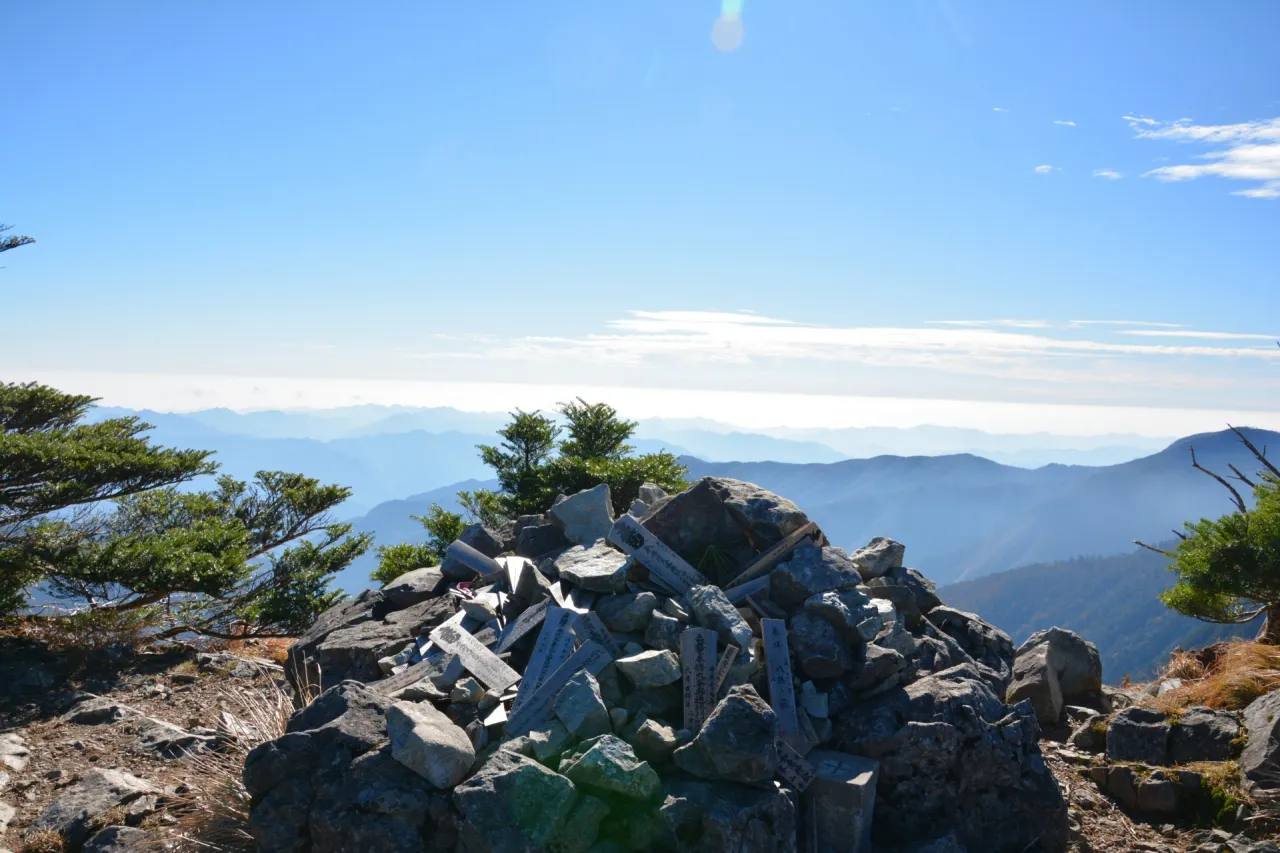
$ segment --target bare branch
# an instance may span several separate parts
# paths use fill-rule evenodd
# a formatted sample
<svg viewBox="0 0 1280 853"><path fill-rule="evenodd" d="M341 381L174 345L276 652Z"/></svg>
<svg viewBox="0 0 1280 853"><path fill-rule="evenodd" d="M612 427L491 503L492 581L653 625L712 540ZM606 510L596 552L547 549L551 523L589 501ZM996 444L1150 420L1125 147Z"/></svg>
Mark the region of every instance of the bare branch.
<svg viewBox="0 0 1280 853"><path fill-rule="evenodd" d="M1134 540L1134 544L1146 549L1170 558L1175 556L1173 552L1154 546L1148 544L1139 540Z"/></svg>
<svg viewBox="0 0 1280 853"><path fill-rule="evenodd" d="M1228 467L1235 473L1237 479L1249 486L1251 488L1256 488L1255 484L1251 481L1232 464L1228 463Z"/></svg>
<svg viewBox="0 0 1280 853"><path fill-rule="evenodd" d="M1181 541L1187 541L1188 538L1187 535L1180 531L1175 529L1172 531Z"/></svg>
<svg viewBox="0 0 1280 853"><path fill-rule="evenodd" d="M1196 458L1194 447L1190 447L1190 452L1194 468L1213 478L1228 490L1241 513L1247 515L1248 511L1247 505L1237 490L1224 478L1199 464Z"/></svg>
<svg viewBox="0 0 1280 853"><path fill-rule="evenodd" d="M1233 426L1228 425L1240 440L1271 473L1280 478L1280 468L1267 459L1265 446L1261 451L1247 438L1241 430Z"/></svg>

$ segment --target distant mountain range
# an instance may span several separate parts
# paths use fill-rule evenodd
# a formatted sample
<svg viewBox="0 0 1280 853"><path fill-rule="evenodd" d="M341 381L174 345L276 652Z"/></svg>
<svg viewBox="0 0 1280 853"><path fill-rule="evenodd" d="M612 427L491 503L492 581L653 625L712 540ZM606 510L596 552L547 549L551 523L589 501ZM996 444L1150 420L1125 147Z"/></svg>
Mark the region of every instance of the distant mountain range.
<svg viewBox="0 0 1280 853"><path fill-rule="evenodd" d="M1228 637L1256 635L1259 623L1231 626L1206 623L1170 612L1157 597L1174 582L1163 556L1143 549L1107 557L1081 557L1066 561L1037 564L940 588L939 595L950 606L976 613L1011 634L1016 644L1024 641L1032 632L1054 625L1072 630L1099 646L1106 682L1119 683L1127 673L1136 681L1149 680L1167 661L1174 648L1194 649Z"/></svg>
<svg viewBox="0 0 1280 853"><path fill-rule="evenodd" d="M1084 554L1114 554L1130 550L1133 540L1163 541L1186 520L1219 515L1230 508L1222 487L1191 467L1189 449L1193 444L1203 465L1225 472L1229 463L1254 471L1258 464L1229 430L1181 439L1156 454L1120 464L1098 467L1052 465L1031 470L1002 465L976 456L882 457L820 465L790 465L775 463L710 463L688 458L691 476L718 475L751 481L796 501L836 544L855 548L877 535L889 536L907 545L907 562L943 584L1030 564L1065 559ZM1280 433L1252 430L1246 431L1257 445L1280 443Z"/></svg>

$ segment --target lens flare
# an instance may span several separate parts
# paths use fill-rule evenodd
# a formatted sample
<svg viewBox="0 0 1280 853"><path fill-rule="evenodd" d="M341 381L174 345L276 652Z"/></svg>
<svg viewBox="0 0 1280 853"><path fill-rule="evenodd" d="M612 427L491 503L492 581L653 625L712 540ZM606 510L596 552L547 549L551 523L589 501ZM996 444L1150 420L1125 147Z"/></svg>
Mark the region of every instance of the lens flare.
<svg viewBox="0 0 1280 853"><path fill-rule="evenodd" d="M722 0L720 16L714 22L711 35L712 42L716 49L726 53L734 51L742 45L745 35L745 31L742 19L742 12L743 0Z"/></svg>

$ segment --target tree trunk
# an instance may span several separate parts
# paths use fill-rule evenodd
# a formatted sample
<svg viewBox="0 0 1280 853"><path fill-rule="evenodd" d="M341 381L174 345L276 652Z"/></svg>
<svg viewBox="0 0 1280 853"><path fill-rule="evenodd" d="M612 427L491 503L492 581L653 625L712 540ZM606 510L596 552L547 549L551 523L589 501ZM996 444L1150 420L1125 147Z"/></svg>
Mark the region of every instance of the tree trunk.
<svg viewBox="0 0 1280 853"><path fill-rule="evenodd" d="M1280 603L1267 605L1265 612L1265 620L1256 638L1258 642L1274 645L1280 645Z"/></svg>

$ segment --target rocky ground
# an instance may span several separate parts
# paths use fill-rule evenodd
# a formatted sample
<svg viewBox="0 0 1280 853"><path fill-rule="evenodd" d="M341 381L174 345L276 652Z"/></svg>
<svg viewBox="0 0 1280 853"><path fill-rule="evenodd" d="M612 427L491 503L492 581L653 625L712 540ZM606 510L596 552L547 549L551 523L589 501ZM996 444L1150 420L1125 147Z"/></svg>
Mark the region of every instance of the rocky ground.
<svg viewBox="0 0 1280 853"><path fill-rule="evenodd" d="M283 683L280 664L261 656L268 649L206 653L183 647L160 652L135 652L122 647L95 654L49 652L33 642L0 636L0 774L0 850L59 851L47 833L39 833L40 820L61 797L88 814L72 832L88 851L126 850L176 829L196 790L209 789L208 766L188 759L187 752L213 746L226 751L238 738L260 740L252 713L281 696L276 686ZM122 827L105 833L95 831L114 824ZM63 820L58 830L76 822ZM76 802L77 792L88 792Z"/></svg>
<svg viewBox="0 0 1280 853"><path fill-rule="evenodd" d="M185 648L159 653L52 654L31 643L0 639L0 821L9 825L0 842L27 853L108 853L152 848L324 853L359 849L389 853L623 853L627 851L918 853L1096 853L1107 851L1277 853L1269 792L1280 778L1280 692L1254 691L1248 707L1207 707L1192 683L1106 688L1096 647L1066 630L1043 630L1016 650L1007 635L975 616L945 606L926 577L903 565L904 546L882 538L851 554L831 546L797 506L750 484L708 477L674 498L648 486L629 514L615 520L606 490L590 489L502 530L469 527L442 566L420 569L330 610L290 649L283 667L252 649L212 653ZM1219 677L1234 651L1205 656L1198 677ZM281 686L315 699L296 714Z"/></svg>

